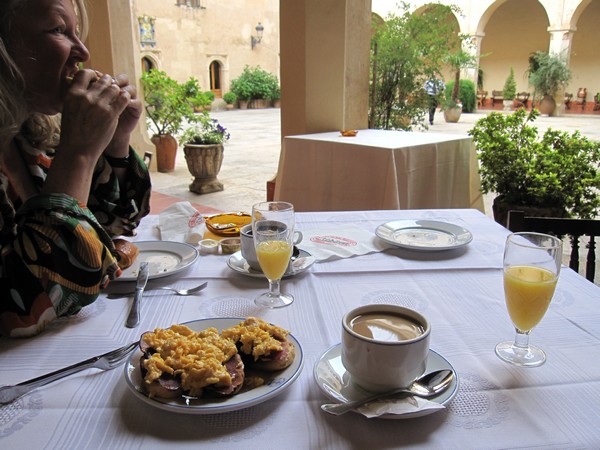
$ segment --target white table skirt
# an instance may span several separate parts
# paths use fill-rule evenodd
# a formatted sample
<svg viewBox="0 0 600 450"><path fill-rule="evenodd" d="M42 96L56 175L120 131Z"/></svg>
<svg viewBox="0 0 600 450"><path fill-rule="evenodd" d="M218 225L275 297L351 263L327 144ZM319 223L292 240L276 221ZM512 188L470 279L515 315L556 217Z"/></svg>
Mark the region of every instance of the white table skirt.
<svg viewBox="0 0 600 450"><path fill-rule="evenodd" d="M282 288L296 296L292 306L278 310L256 309L252 299L266 288L266 281L237 274L226 266L228 255L201 256L194 267L178 276L154 280L151 284L186 287L207 279L209 285L199 296L149 295L144 298L140 328L132 330L124 326L130 300L108 300L104 296L72 319L62 320L42 335L28 340L0 340L1 384L17 383L114 348L138 338L142 331L202 318L255 315L289 329L300 342L306 358L302 374L285 393L262 404L241 411L205 416L176 414L151 407L137 399L126 387L122 368L107 372L88 370L35 391L12 404L0 407L0 446L4 448L59 449L200 448L328 449L401 448L555 448L600 448L600 288L565 267L561 274L556 294L543 322L532 332L532 341L547 351L548 363L536 369L518 369L499 360L493 352L496 342L512 338L514 332L504 305L501 270L503 246L507 231L476 210L421 210L417 211L393 211L298 213L298 229L305 230L350 222L371 231L384 222L406 218L424 218L458 223L472 231L475 239L465 249L439 253L418 253L398 249L314 265L308 272L283 281ZM425 314L432 323L431 346L454 366L461 380L458 394L445 410L425 417L402 420L367 419L354 413L333 417L318 408L326 400L313 379L313 365L326 350L340 341L342 315L355 306L379 302L407 305ZM138 239L157 238L155 215L145 220Z"/></svg>
<svg viewBox="0 0 600 450"><path fill-rule="evenodd" d="M483 205L475 146L468 135L457 135L380 130L360 130L355 137L344 137L338 132L321 133L284 137L275 187L274 199L289 201L294 204L297 211L327 211L397 209L464 208L475 208L483 211Z"/></svg>

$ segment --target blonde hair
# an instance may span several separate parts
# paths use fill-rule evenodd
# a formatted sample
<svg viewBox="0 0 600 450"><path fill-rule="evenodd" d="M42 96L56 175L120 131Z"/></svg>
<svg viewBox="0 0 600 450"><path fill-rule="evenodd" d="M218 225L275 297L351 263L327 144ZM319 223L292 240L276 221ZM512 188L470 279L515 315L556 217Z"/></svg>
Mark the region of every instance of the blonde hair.
<svg viewBox="0 0 600 450"><path fill-rule="evenodd" d="M30 0L0 0L0 143L22 131L26 138L35 145L55 138L57 121L46 115L37 113L29 114L27 110L24 93L26 88L22 74L7 49L6 43L10 38L12 31L12 24L15 17L21 9L25 7ZM78 32L80 39L84 40L88 34L89 25L85 0L72 0L78 23Z"/></svg>

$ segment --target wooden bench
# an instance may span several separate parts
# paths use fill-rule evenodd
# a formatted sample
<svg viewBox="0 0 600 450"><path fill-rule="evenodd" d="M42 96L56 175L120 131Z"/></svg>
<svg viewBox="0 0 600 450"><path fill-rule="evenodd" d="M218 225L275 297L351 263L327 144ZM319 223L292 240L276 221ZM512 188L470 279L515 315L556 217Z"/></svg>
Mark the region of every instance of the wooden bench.
<svg viewBox="0 0 600 450"><path fill-rule="evenodd" d="M504 99L503 96L503 91L499 90L493 90L491 100L492 98L492 108L497 102L502 104Z"/></svg>

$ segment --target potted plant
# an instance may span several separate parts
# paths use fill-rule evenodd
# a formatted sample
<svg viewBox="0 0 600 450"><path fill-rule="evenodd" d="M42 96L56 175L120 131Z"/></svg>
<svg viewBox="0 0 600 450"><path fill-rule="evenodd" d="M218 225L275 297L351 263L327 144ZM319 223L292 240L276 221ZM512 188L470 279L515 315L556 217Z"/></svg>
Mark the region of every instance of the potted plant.
<svg viewBox="0 0 600 450"><path fill-rule="evenodd" d="M514 70L511 66L510 72L505 82L503 89L503 106L505 111L511 111L516 95L517 88L515 79L514 74Z"/></svg>
<svg viewBox="0 0 600 450"><path fill-rule="evenodd" d="M152 133L152 141L156 148L157 168L159 172L170 172L174 170L177 147L177 142L174 136L180 131L184 121L191 123L196 121L197 117L194 113L194 106L206 103L206 98L202 95L196 80L192 78L187 83L180 83L170 77L163 71L153 69L143 74L141 80L144 92L145 108L147 114L148 126Z"/></svg>
<svg viewBox="0 0 600 450"><path fill-rule="evenodd" d="M243 72L235 79L231 83L231 91L235 93L240 103L240 109L245 109L245 107L262 108L267 107L279 90L279 84L276 76L264 70L258 66L255 67L245 66ZM246 102L250 103L248 105L244 104Z"/></svg>
<svg viewBox="0 0 600 450"><path fill-rule="evenodd" d="M506 214L510 209L522 210L532 216L543 216L593 218L597 215L600 207L600 143L591 141L576 131L570 136L567 132L549 129L541 136L532 124L541 112L535 109L528 111L521 108L510 115L493 112L478 121L468 133L473 137L480 163L481 187L484 194L493 193L497 195L493 204L495 220L506 226Z"/></svg>
<svg viewBox="0 0 600 450"><path fill-rule="evenodd" d="M442 108L446 122L458 122L459 119L462 112L462 104L459 97L460 81L460 73L462 69L476 65L476 57L461 49L459 50L446 56L445 63L449 65L454 75L454 83L451 91L447 96L442 105Z"/></svg>
<svg viewBox="0 0 600 450"><path fill-rule="evenodd" d="M556 54L539 51L531 55L529 59L528 79L529 83L534 89L534 100L540 100L539 107L541 113L550 115L554 113L557 104L555 98L559 91L565 88L571 79L572 75L571 71L562 57Z"/></svg>
<svg viewBox="0 0 600 450"><path fill-rule="evenodd" d="M184 153L188 169L195 178L189 187L190 191L201 194L224 190L223 184L216 178L219 172L222 164L224 152L224 143L229 139L230 135L227 131L216 119L212 119L206 115L200 117L197 121L184 131L180 137L180 141L183 145Z"/></svg>
<svg viewBox="0 0 600 450"><path fill-rule="evenodd" d="M226 103L227 105L227 109L233 109L236 101L237 101L237 98L235 94L231 90L223 95L223 99Z"/></svg>

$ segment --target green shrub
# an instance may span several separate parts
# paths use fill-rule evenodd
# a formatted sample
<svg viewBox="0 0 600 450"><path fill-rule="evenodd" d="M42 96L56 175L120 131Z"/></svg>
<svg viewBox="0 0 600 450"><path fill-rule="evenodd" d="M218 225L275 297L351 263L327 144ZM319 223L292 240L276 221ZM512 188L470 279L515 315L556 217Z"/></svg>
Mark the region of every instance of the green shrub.
<svg viewBox="0 0 600 450"><path fill-rule="evenodd" d="M505 81L503 89L503 100L514 100L516 96L517 87L514 75L514 70L511 66L509 75Z"/></svg>
<svg viewBox="0 0 600 450"><path fill-rule="evenodd" d="M571 134L566 132L549 129L540 137L537 128L530 124L541 114L536 108L529 112L522 108L511 114L503 114L496 111L477 121L473 129L467 133L473 137L480 163L481 186L483 194L494 193L510 204L536 207L560 209L570 216L582 218L595 218L600 207L600 143L591 141L576 131Z"/></svg>
<svg viewBox="0 0 600 450"><path fill-rule="evenodd" d="M141 82L143 87L145 104L149 127L156 135L177 134L181 128L183 121L195 122L199 119L194 113L194 107L210 104L207 98L201 91L197 80L193 78L184 83L180 83L170 77L163 71L153 69L142 74Z"/></svg>
<svg viewBox="0 0 600 450"><path fill-rule="evenodd" d="M233 104L237 101L237 97L236 94L230 91L223 95L223 100L228 104Z"/></svg>
<svg viewBox="0 0 600 450"><path fill-rule="evenodd" d="M262 69L258 66L255 67L245 66L243 72L235 79L231 83L231 90L239 100L266 99L278 99L280 94L279 82L276 76Z"/></svg>
<svg viewBox="0 0 600 450"><path fill-rule="evenodd" d="M465 80L461 79L459 82L459 99L462 104L462 111L466 113L471 113L475 111L476 103L476 92L475 83L470 80ZM446 101L451 103L451 96L453 89L454 85L454 81L449 81L446 86L445 93Z"/></svg>

